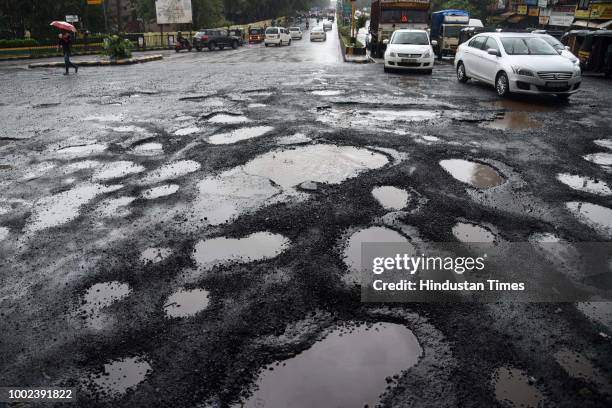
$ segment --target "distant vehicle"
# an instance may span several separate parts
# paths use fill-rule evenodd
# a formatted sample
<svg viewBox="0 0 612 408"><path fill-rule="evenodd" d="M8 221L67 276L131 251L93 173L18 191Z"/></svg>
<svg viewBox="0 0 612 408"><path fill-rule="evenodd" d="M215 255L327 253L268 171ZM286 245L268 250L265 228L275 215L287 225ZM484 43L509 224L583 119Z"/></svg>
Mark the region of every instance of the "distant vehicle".
<svg viewBox="0 0 612 408"><path fill-rule="evenodd" d="M398 69L421 70L431 75L434 64L434 51L427 32L424 30L415 30L404 29L400 30L396 30L392 35L390 40L385 40L386 50L384 56L384 71L386 72L392 69Z"/></svg>
<svg viewBox="0 0 612 408"><path fill-rule="evenodd" d="M436 52L439 59L446 55L454 56L459 43L460 33L463 28L468 27L470 19L469 13L464 10L451 9L438 11L431 14L431 38L437 42ZM483 26L479 19L480 24L477 26Z"/></svg>
<svg viewBox="0 0 612 408"><path fill-rule="evenodd" d="M244 39L244 33L242 29L230 29L229 31L229 35L235 37L239 39L239 45L243 46L245 42Z"/></svg>
<svg viewBox="0 0 612 408"><path fill-rule="evenodd" d="M324 31L332 30L332 28L333 26L331 21L327 20L323 22L322 26Z"/></svg>
<svg viewBox="0 0 612 408"><path fill-rule="evenodd" d="M579 64L580 62L578 58L570 51L569 52L569 47L564 46L559 40L552 36L548 34L539 34L539 33L535 35L540 35L542 39L550 45L562 56L568 59L575 64Z"/></svg>
<svg viewBox="0 0 612 408"><path fill-rule="evenodd" d="M328 20L333 22L335 20L335 16L333 14L329 14L327 17Z"/></svg>
<svg viewBox="0 0 612 408"><path fill-rule="evenodd" d="M314 27L310 32L310 42L318 40L321 41L326 41L326 34L322 27Z"/></svg>
<svg viewBox="0 0 612 408"><path fill-rule="evenodd" d="M242 39L229 35L227 30L223 29L200 29L195 35L193 39L193 46L199 51L206 47L211 51L217 49L223 50L226 46L235 49L239 47L241 40Z"/></svg>
<svg viewBox="0 0 612 408"><path fill-rule="evenodd" d="M249 32L249 43L260 43L264 41L265 37L265 30L262 28L252 28Z"/></svg>
<svg viewBox="0 0 612 408"><path fill-rule="evenodd" d="M427 29L429 19L428 12L430 5L430 0L415 0L411 1L393 0L372 0L370 12L370 22L369 31L371 35L371 39L369 43L371 55L382 59L385 49L384 39L389 39L394 31L400 29Z"/></svg>
<svg viewBox="0 0 612 408"><path fill-rule="evenodd" d="M586 34L578 52L581 67L586 71L601 72L605 73L606 77L612 76L612 55L608 54L610 45L612 45L612 30L595 30Z"/></svg>
<svg viewBox="0 0 612 408"><path fill-rule="evenodd" d="M537 34L502 32L477 34L468 42L460 45L455 56L455 67L458 81L464 83L471 78L494 85L499 96L506 96L512 93L543 94L553 94L563 99L578 91L582 80L580 67L564 57L560 56L557 51Z"/></svg>
<svg viewBox="0 0 612 408"><path fill-rule="evenodd" d="M191 44L186 38L182 37L181 39L177 39L175 46L175 50L178 54L181 50L188 50L190 53L192 50L192 46Z"/></svg>
<svg viewBox="0 0 612 408"><path fill-rule="evenodd" d="M268 27L265 32L265 38L264 43L267 48L271 44L278 46L282 46L284 44L291 45L291 36L288 30L282 27Z"/></svg>
<svg viewBox="0 0 612 408"><path fill-rule="evenodd" d="M290 27L289 30L290 35L292 39L299 39L301 40L303 36L303 34L300 27Z"/></svg>

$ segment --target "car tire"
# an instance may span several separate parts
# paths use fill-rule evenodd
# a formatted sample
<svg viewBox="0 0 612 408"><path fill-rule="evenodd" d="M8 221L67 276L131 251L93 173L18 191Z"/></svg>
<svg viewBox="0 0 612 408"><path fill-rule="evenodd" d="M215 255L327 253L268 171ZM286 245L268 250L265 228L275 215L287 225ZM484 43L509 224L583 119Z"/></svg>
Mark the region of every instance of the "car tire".
<svg viewBox="0 0 612 408"><path fill-rule="evenodd" d="M220 50L224 50L225 46L224 45L220 45L219 48Z"/></svg>
<svg viewBox="0 0 612 408"><path fill-rule="evenodd" d="M571 94L558 94L556 95L559 100L568 100L570 98Z"/></svg>
<svg viewBox="0 0 612 408"><path fill-rule="evenodd" d="M232 49L234 49L234 50L238 48L238 43L237 41L233 41L232 44Z"/></svg>
<svg viewBox="0 0 612 408"><path fill-rule="evenodd" d="M291 45L292 40L290 39L287 44L288 46L292 46Z"/></svg>
<svg viewBox="0 0 612 408"><path fill-rule="evenodd" d="M432 75L433 71L431 68L430 70L426 70L425 73L428 75Z"/></svg>
<svg viewBox="0 0 612 408"><path fill-rule="evenodd" d="M177 48L175 48L176 53L179 53L181 51Z"/></svg>
<svg viewBox="0 0 612 408"><path fill-rule="evenodd" d="M267 43L264 44L266 48L267 47L270 45Z"/></svg>
<svg viewBox="0 0 612 408"><path fill-rule="evenodd" d="M495 88L499 96L502 97L508 96L510 94L509 87L509 83L508 78L505 72L501 71L497 76L495 82Z"/></svg>
<svg viewBox="0 0 612 408"><path fill-rule="evenodd" d="M212 42L208 44L208 47L209 51L214 51L216 47L216 44L213 42Z"/></svg>
<svg viewBox="0 0 612 408"><path fill-rule="evenodd" d="M457 78L460 83L466 83L469 79L466 74L465 67L463 63L464 62L459 62L457 66L456 71Z"/></svg>
<svg viewBox="0 0 612 408"><path fill-rule="evenodd" d="M386 66L384 66L384 72L386 73L390 72L390 68L389 68Z"/></svg>

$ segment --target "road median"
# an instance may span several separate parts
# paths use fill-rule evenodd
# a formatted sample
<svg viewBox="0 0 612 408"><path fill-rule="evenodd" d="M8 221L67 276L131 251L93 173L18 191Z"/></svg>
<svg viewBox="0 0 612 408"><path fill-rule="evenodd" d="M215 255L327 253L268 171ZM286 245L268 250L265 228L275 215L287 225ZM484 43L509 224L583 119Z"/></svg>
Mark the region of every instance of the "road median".
<svg viewBox="0 0 612 408"><path fill-rule="evenodd" d="M135 57L124 59L111 60L109 59L88 60L82 61L74 61L79 66L104 66L127 65L150 62L163 59L162 54L156 54L154 55L139 57ZM35 63L27 65L30 68L44 68L63 67L65 66L64 62L47 62L43 63Z"/></svg>

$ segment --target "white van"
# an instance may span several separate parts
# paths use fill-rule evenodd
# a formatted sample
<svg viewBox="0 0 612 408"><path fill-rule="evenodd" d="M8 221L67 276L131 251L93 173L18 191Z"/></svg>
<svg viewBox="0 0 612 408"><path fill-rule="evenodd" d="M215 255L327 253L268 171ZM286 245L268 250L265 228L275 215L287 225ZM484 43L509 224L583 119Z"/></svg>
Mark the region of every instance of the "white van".
<svg viewBox="0 0 612 408"><path fill-rule="evenodd" d="M291 36L288 30L282 27L270 27L266 29L264 43L267 48L271 43L277 46L281 46L284 44L291 45Z"/></svg>

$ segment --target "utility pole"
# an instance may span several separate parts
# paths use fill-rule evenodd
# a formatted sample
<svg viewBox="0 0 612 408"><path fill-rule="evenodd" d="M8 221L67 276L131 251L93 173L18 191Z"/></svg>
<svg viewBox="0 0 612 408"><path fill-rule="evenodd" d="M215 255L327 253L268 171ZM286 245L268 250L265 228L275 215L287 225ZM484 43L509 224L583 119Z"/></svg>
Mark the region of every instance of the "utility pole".
<svg viewBox="0 0 612 408"><path fill-rule="evenodd" d="M356 38L355 27L355 20L356 4L356 0L351 0L351 39Z"/></svg>

